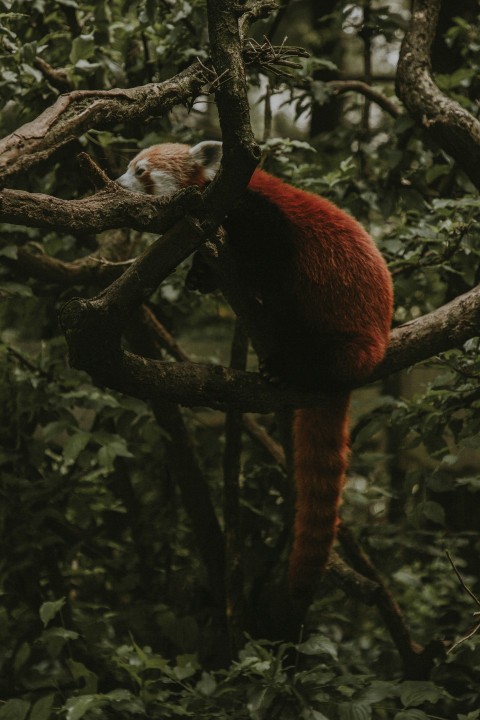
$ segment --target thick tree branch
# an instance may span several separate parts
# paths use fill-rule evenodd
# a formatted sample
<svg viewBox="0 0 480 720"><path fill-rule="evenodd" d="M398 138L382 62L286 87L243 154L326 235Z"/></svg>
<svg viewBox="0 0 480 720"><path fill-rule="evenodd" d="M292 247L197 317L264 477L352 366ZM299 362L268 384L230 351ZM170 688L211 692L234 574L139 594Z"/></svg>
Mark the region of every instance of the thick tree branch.
<svg viewBox="0 0 480 720"><path fill-rule="evenodd" d="M155 379L151 375L155 362L122 353L120 349L120 338L125 319L183 259L199 246L223 219L247 185L260 155L250 127L249 109L238 25L237 8L225 0L212 0L208 5L209 28L213 62L217 75L225 78L217 91L219 112L224 142L224 152L220 173L203 194L200 206L192 216L184 218L146 251L124 274L99 296L90 301L72 300L63 308L62 321L70 351L71 363L77 367L85 369L96 379L120 387L125 383L144 396L148 384ZM137 379L131 373L134 367L141 372ZM91 351L92 343L96 350L94 355Z"/></svg>
<svg viewBox="0 0 480 720"><path fill-rule="evenodd" d="M384 361L378 366L369 380L384 378L393 373L427 359L437 354L452 348L459 347L469 339L478 335L480 326L480 285L448 303L425 315L398 327L392 333L389 347Z"/></svg>
<svg viewBox="0 0 480 720"><path fill-rule="evenodd" d="M187 209L193 204L196 193L193 188L180 194L169 204L162 198L139 193L130 192L114 182L106 188L91 196L77 200L66 200L47 195L16 190L5 189L0 191L0 221L13 224L59 230L63 232L99 233L112 228L129 227L143 232L162 233L177 220L184 216Z"/></svg>
<svg viewBox="0 0 480 720"><path fill-rule="evenodd" d="M268 412L288 407L315 405L321 402L321 395L300 393L290 389L281 391L265 384L257 374L240 372L223 368L185 362L180 367L174 363L155 361L131 355L118 355L114 362L119 374L102 380L120 390L144 397L156 396L189 405L204 405L218 408L230 403L247 412ZM469 339L478 335L480 323L480 285L430 313L396 328L392 333L390 344L386 357L371 377L370 381L381 379L451 348L460 346ZM40 254L32 254L26 249L19 249L19 260L4 259L31 276L66 285L115 277L126 266L122 263L109 264L93 258L68 263ZM175 233L168 234L165 246L159 245L150 257L160 254L162 268L174 265L180 237ZM147 258L145 265L147 273L143 275L142 266L131 266L124 275L133 274L129 284L135 297L141 295L143 281L150 285L152 264ZM80 304L85 312L103 299L100 295L98 300L72 300L73 307ZM100 322L99 335L101 344L109 335ZM88 341L84 350L90 355ZM189 360L184 356L177 356L178 360ZM115 284L108 290L115 294ZM120 303L118 313L123 316ZM141 373L135 378L137 370Z"/></svg>
<svg viewBox="0 0 480 720"><path fill-rule="evenodd" d="M200 92L203 85L211 80L206 66L200 63L196 63L165 82L126 89L115 89L103 91L76 91L60 96L55 103L34 120L24 125L9 136L0 141L0 182L4 182L6 178L27 170L36 164L48 158L57 148L78 137L91 128L108 128L120 122L130 122L150 116L160 116L166 113L175 105L185 103Z"/></svg>
<svg viewBox="0 0 480 720"><path fill-rule="evenodd" d="M397 70L396 87L398 95L416 121L423 125L439 145L455 159L478 189L480 186L480 122L463 107L440 91L432 77L430 53L436 30L441 0L415 0L410 25L403 41Z"/></svg>
<svg viewBox="0 0 480 720"><path fill-rule="evenodd" d="M194 212L177 223L100 296L89 301L73 300L67 305L62 318L67 329L73 365L89 370L97 380L137 396L164 398L188 405L197 404L220 407L230 404L242 410L264 412L287 407L321 404L321 395L276 390L265 385L256 374L198 365L168 364L120 352L120 335L124 320L177 264L204 241L246 185L255 164L257 149L251 134L237 19L231 5L224 0L210 0L212 55L216 72L226 77L217 91L225 144L224 164L221 175L200 198ZM476 288L447 305L394 331L387 357L371 379L377 379L462 343L477 334L480 311L480 289ZM261 350L263 328L258 306L252 298L242 299L234 281L226 280L226 295L246 325L256 348ZM93 342L95 353L90 352Z"/></svg>
<svg viewBox="0 0 480 720"><path fill-rule="evenodd" d="M249 105L239 26L238 9L228 0L207 0L207 12L212 63L217 75L224 78L216 91L216 101L222 133L223 153L221 169L213 183L208 187L205 193L206 201L212 203L212 217L219 224L247 185L260 157L260 149L254 139L250 123Z"/></svg>
<svg viewBox="0 0 480 720"><path fill-rule="evenodd" d="M151 83L144 86L124 89L72 91L61 96L39 116L0 141L0 187L9 178L27 170L50 157L55 150L93 128L109 128L119 123L133 122L149 117L162 117L175 105L187 103L197 96L205 85L213 87L222 76L220 97L226 98L225 109L232 108L227 96L233 98L238 118L227 121L224 111L220 109L220 115L225 117L222 130L227 154L234 149L230 144L231 137L239 139L238 130L244 128L248 112L244 107L242 85L244 78L242 51L238 26L239 9L230 3L223 5L222 0L215 0L210 15L212 45L213 69L209 63L197 62L163 83ZM272 5L268 2L252 2L241 9L240 17L245 25L263 15ZM271 53L261 47L253 51L251 45L245 51L249 62L254 62L261 66L264 58L268 65L272 64ZM255 164L259 155L250 130L250 138L242 136L244 160L248 158ZM291 55L306 54L301 48L288 48L288 58L277 52L273 63L279 65L291 63ZM47 65L43 63L42 72L48 72ZM219 32L220 41L215 39Z"/></svg>
<svg viewBox="0 0 480 720"><path fill-rule="evenodd" d="M321 405L323 395L301 392L290 389L281 390L268 386L257 373L247 373L222 367L188 363L164 363L125 353L108 369L109 373L103 380L107 385L139 397L148 398L156 397L168 399L187 405L202 405L218 408L229 404L247 412L269 412L290 407L301 407ZM385 359L370 380L383 378L394 372L426 359L438 353L460 345L478 334L480 315L480 285L474 289L427 315L397 328L392 332L391 343Z"/></svg>
<svg viewBox="0 0 480 720"><path fill-rule="evenodd" d="M321 402L321 395L301 393L289 389L280 391L267 385L255 373L242 373L224 368L187 363L180 365L150 360L132 355L117 356L114 364L118 369L118 375L102 380L120 390L142 397L156 396L189 405L204 405L212 407L224 407L227 402L245 411L256 412L268 412L288 407L314 405ZM386 357L369 380L380 379L451 348L460 346L469 339L477 335L480 321L480 285L430 313L397 328L392 332L390 344ZM112 276L121 271L123 264L106 264L90 259L76 263L67 263L42 255L32 254L23 249L19 251L18 264L23 271L35 277L65 284L91 280L96 276ZM166 265L170 256L178 251L176 233L170 234L170 244L152 251L162 255L162 267ZM143 280L149 285L149 274L144 276L141 270L135 271L132 266L125 274L133 274L131 282L134 294L141 294ZM75 300L72 305L80 304L86 312L97 301ZM100 341L108 335L101 326L99 332ZM147 260L145 266L148 271L153 265ZM87 341L86 353L90 346Z"/></svg>

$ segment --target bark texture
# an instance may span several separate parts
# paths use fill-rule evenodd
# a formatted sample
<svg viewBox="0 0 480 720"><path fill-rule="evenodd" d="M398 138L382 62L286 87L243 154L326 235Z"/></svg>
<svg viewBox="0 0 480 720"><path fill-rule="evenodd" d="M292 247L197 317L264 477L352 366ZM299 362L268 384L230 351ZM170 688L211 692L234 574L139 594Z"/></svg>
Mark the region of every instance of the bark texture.
<svg viewBox="0 0 480 720"><path fill-rule="evenodd" d="M20 127L13 133L0 141L0 184L10 177L26 171L47 158L58 148L81 135L89 129L94 127L99 129L113 127L116 123L137 121L149 116L160 116L166 113L175 105L184 103L197 94L205 83L212 79L206 66L196 63L172 78L164 82L126 89L72 91L59 97L55 103L34 120Z"/></svg>
<svg viewBox="0 0 480 720"><path fill-rule="evenodd" d="M397 93L414 119L425 128L436 142L451 155L469 177L476 187L480 189L480 122L461 105L444 94L437 86L432 76L431 51L437 26L441 0L415 0L409 28L403 40L397 72L396 83Z"/></svg>

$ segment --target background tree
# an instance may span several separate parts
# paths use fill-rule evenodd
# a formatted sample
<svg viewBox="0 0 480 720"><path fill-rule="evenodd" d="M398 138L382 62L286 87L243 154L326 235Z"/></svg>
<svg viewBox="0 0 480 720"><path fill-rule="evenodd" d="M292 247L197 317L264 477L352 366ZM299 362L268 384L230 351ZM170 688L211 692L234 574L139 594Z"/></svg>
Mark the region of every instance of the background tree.
<svg viewBox="0 0 480 720"><path fill-rule="evenodd" d="M392 4L328 2L320 14L316 3L244 3L241 8L227 2L2 0L0 176L1 342L1 584L0 719L175 717L366 719L479 718L478 599L478 383L479 255L476 219L480 137L477 116L478 2L460 2L453 15L439 0ZM284 571L293 511L287 424L291 407L322 402L320 397L266 387L256 373L256 358L233 311L240 316L256 350L262 347L262 322L235 279L226 243L217 229L258 163L298 186L326 195L364 222L388 258L396 286L396 316L390 351L371 384L357 391L353 412L353 447L339 547L306 618L302 637L287 638ZM113 182L140 147L169 140L193 143L207 136L223 139L226 157L220 176L203 196L191 190L166 205L161 199L131 195ZM207 242L204 250L220 275L223 294L201 297L183 287L189 254ZM255 137L261 140L262 158L249 125L247 84Z"/></svg>

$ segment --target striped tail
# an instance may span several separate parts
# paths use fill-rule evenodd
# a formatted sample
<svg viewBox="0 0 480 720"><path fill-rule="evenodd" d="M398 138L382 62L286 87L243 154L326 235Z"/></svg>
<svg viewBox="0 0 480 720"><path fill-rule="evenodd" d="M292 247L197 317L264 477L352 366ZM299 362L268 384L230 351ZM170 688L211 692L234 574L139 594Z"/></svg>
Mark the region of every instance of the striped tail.
<svg viewBox="0 0 480 720"><path fill-rule="evenodd" d="M334 539L338 522L338 511L349 452L348 412L350 401L350 392L328 396L320 407L300 409L295 412L294 425L294 471L296 491L296 510L294 526L294 540L289 562L289 583L292 595L309 597L316 588L321 573L325 568Z"/></svg>

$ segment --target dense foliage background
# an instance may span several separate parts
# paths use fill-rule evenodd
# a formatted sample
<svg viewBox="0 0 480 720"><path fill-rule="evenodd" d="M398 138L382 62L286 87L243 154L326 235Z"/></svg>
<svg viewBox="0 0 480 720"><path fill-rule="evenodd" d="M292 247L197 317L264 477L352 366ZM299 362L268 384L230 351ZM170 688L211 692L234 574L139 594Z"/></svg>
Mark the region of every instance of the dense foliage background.
<svg viewBox="0 0 480 720"><path fill-rule="evenodd" d="M187 445L199 480L207 483L218 518L222 518L223 413L202 408L153 414L148 404L92 385L88 376L70 368L56 314L67 298L97 294L99 285L34 273L25 258L45 254L69 263L96 251L113 262L139 253L152 239L133 231L111 231L98 238L2 224L0 242L0 375L0 492L0 719L43 720L50 718L300 718L316 720L480 719L480 639L475 634L434 663L430 677L408 680L380 611L348 597L327 577L298 644L274 641L259 627L236 656L229 658L223 618L214 599L178 482ZM409 2L285 2L277 15L253 26L254 38L305 46L312 55L287 76L252 70L250 80L254 129L264 151L262 166L298 186L325 195L362 221L387 257L396 285L396 325L426 313L479 283L478 194L466 175L412 120L392 94L399 46L409 19ZM469 633L479 609L460 583L444 552L448 549L466 584L480 593L478 504L480 488L479 343L477 339L355 395L352 424L352 457L342 514L399 602L406 626L421 645L440 639L449 646ZM52 104L60 92L76 89L126 87L165 80L196 59L209 57L204 1L102 0L0 0L1 136L7 135ZM91 190L76 161L77 152L84 149L115 178L138 149L162 141L192 142L220 136L212 96L157 118L108 130L90 130L16 182L19 188L66 198L82 197ZM251 596L284 550L291 517L291 486L286 472L254 437L243 435L241 509L246 586ZM184 290L185 267L180 267L151 298L150 308L191 359L227 364L234 318L219 293L206 297ZM477 116L479 93L478 1L445 2L432 61L438 86ZM398 112L389 113L357 92L336 93L332 80L365 79L393 101ZM256 418L278 441L279 420L271 416Z"/></svg>

